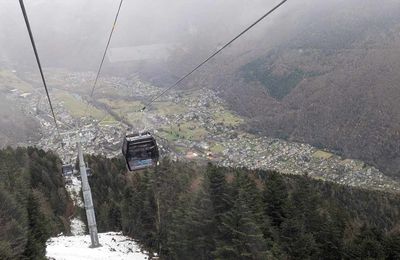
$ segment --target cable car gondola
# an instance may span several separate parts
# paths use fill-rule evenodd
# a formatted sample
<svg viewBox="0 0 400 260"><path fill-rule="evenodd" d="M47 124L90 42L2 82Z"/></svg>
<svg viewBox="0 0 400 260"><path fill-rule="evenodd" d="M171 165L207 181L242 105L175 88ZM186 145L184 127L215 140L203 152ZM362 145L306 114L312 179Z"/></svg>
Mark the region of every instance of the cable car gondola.
<svg viewBox="0 0 400 260"><path fill-rule="evenodd" d="M142 133L136 133L125 136L123 143L122 152L125 158L127 166L130 171L134 171L138 170L143 169L157 165L159 157L159 152L157 144L155 138L148 132L144 132Z"/></svg>
<svg viewBox="0 0 400 260"><path fill-rule="evenodd" d="M93 176L93 172L92 169L87 167L86 170L87 176L89 177Z"/></svg>
<svg viewBox="0 0 400 260"><path fill-rule="evenodd" d="M66 164L62 165L62 175L65 176L71 176L73 173L73 168L72 164Z"/></svg>

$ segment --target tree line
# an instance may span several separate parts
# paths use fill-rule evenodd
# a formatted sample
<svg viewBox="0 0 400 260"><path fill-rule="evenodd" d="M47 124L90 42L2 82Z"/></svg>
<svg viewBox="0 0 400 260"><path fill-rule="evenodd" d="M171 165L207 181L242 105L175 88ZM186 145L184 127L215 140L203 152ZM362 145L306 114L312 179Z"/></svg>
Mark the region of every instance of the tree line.
<svg viewBox="0 0 400 260"><path fill-rule="evenodd" d="M306 176L283 175L273 171L259 171L218 167L211 164L205 165L183 162L171 162L165 158L157 168L135 173L127 173L123 160L117 159L108 160L100 156L91 156L87 158L90 166L94 171L94 175L90 181L100 231L120 231L138 240L144 248L164 259L374 259L400 259L400 234L398 229L399 209L399 195L365 190L314 180Z"/></svg>
<svg viewBox="0 0 400 260"><path fill-rule="evenodd" d="M395 194L358 189L310 179L306 176L282 175L276 172L226 168L202 164L163 160L158 168L129 174L121 158L107 159L101 156L86 156L88 164L95 173L90 180L94 200L99 231L120 231L136 239L150 253L164 259L400 259L399 213L399 196ZM48 238L61 232L69 233L69 217L75 212L72 203L65 190L60 172L61 160L53 153L34 148L0 149L0 259L45 259L45 244Z"/></svg>
<svg viewBox="0 0 400 260"><path fill-rule="evenodd" d="M64 187L64 183L60 173L61 167L61 162L57 155L51 152L46 152L36 148L29 147L16 149L8 148L0 150L0 259L45 259L46 247L45 243L49 238L62 232L70 233L68 216L73 213L73 205Z"/></svg>

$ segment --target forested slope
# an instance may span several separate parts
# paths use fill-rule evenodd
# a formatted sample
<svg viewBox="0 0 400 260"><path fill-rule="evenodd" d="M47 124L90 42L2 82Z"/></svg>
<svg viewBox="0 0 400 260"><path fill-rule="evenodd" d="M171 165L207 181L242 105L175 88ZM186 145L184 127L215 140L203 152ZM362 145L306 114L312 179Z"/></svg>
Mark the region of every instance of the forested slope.
<svg viewBox="0 0 400 260"><path fill-rule="evenodd" d="M73 207L72 203L65 190L63 180L60 173L60 159L55 154L34 148L20 148L14 149L9 148L0 151L0 259L45 259L45 243L50 236L54 236L62 232L69 233L69 225L68 216L72 213Z"/></svg>
<svg viewBox="0 0 400 260"><path fill-rule="evenodd" d="M357 189L313 180L305 176L284 176L275 172L253 171L242 169L232 169L164 160L157 169L138 173L127 173L122 160L114 159L110 161L100 157L90 157L87 161L96 174L90 179L100 231L113 230L122 230L126 234L139 240L141 244L152 252L157 252L164 259L265 259L272 258L285 259L347 259L384 258L395 259L400 257L400 233L398 232L399 206L400 199L398 195Z"/></svg>

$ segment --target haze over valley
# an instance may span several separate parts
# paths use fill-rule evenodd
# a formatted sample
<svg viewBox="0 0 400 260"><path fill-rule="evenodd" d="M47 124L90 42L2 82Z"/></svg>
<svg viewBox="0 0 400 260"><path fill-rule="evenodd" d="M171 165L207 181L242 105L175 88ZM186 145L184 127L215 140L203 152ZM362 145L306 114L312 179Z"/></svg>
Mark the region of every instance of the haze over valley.
<svg viewBox="0 0 400 260"><path fill-rule="evenodd" d="M244 167L252 169L276 170L283 173L302 175L306 174L314 178L364 188L396 191L400 190L400 184L396 180L386 176L376 168L359 161L339 156L319 148L308 145L260 135L250 129L247 124L250 120L228 109L228 104L219 97L217 92L207 88L187 90L172 91L144 112L139 111L149 99L163 89L141 80L138 76L129 78L113 77L105 77L100 81L96 97L92 99L85 96L95 75L89 72L80 72L76 73L59 70L47 70L48 80L53 87L51 94L54 98L54 107L58 118L63 146L60 145L60 137L54 127L48 104L39 89L32 87L41 83L35 74L3 71L2 90L7 101L11 104L18 104L15 109L23 120L36 127L6 121L4 125L10 128L7 144L20 145L35 145L46 150L57 151L66 162L76 159L75 143L78 137L75 128L81 127L86 152L92 154L100 154L111 158L120 156L123 134L127 131L142 131L146 129L152 129L158 140L163 156L178 160L212 161L222 166L237 167ZM25 142L14 134L20 132L36 138Z"/></svg>
<svg viewBox="0 0 400 260"><path fill-rule="evenodd" d="M183 83L179 90L170 95L171 99L207 88L224 101L226 108L244 120L241 129L256 135L310 144L348 158L360 159L378 168L389 176L397 176L399 159L398 143L400 136L399 129L400 115L398 83L398 48L400 44L399 5L396 1L385 0L381 5L371 1L309 1L290 3L280 12L261 24L192 77ZM142 93L142 99L157 93L157 89L167 86L234 35L271 6L273 2L253 1L242 9L243 1L225 2L206 1L199 5L196 1L167 3L157 1L150 3L125 3L103 70L104 78L120 77L133 84L122 91L130 93L135 85L133 78L155 87L152 92ZM30 10L39 50L54 96L63 99L79 90L69 87L62 74L71 72L92 75L96 69L109 32L113 13L109 11L109 7L118 8L113 1L106 1L96 5L94 1L38 1L26 4ZM42 92L34 60L17 3L7 0L2 2L1 14L0 63L5 78L10 77L10 71L16 71L17 75L29 74L25 79L38 94ZM37 139L37 133L28 136L26 129L34 128L22 118L17 121L24 123L14 128L20 130L2 133L2 146ZM14 116L3 117L4 129L11 129L20 112L13 112ZM84 91L92 84L93 76L85 77L79 86L84 86L79 94L86 100ZM122 103L118 105L133 113L139 103ZM95 93L95 98L114 98L110 91L106 93ZM81 107L69 104L74 107L75 116L82 116ZM2 84L14 89L13 81L3 81ZM233 22L231 16L237 17Z"/></svg>
<svg viewBox="0 0 400 260"><path fill-rule="evenodd" d="M0 0L0 188L0 259L164 259L400 259L400 145L400 2L396 0L306 0L302 1L288 0L169 0L136 1L110 0Z"/></svg>

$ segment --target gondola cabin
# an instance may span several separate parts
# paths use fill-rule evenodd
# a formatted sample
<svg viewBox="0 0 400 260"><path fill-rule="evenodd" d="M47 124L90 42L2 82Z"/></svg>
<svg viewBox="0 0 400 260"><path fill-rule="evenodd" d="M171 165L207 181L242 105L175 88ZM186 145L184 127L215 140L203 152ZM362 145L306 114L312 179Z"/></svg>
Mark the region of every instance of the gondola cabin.
<svg viewBox="0 0 400 260"><path fill-rule="evenodd" d="M87 176L90 177L94 174L93 173L92 169L87 167L86 170Z"/></svg>
<svg viewBox="0 0 400 260"><path fill-rule="evenodd" d="M143 169L157 165L159 158L159 152L157 144L155 138L148 132L141 133L136 133L125 136L123 143L122 152L125 158L127 166L130 171L134 171Z"/></svg>
<svg viewBox="0 0 400 260"><path fill-rule="evenodd" d="M64 164L62 167L62 175L65 176L71 176L73 173L73 166L70 164Z"/></svg>

